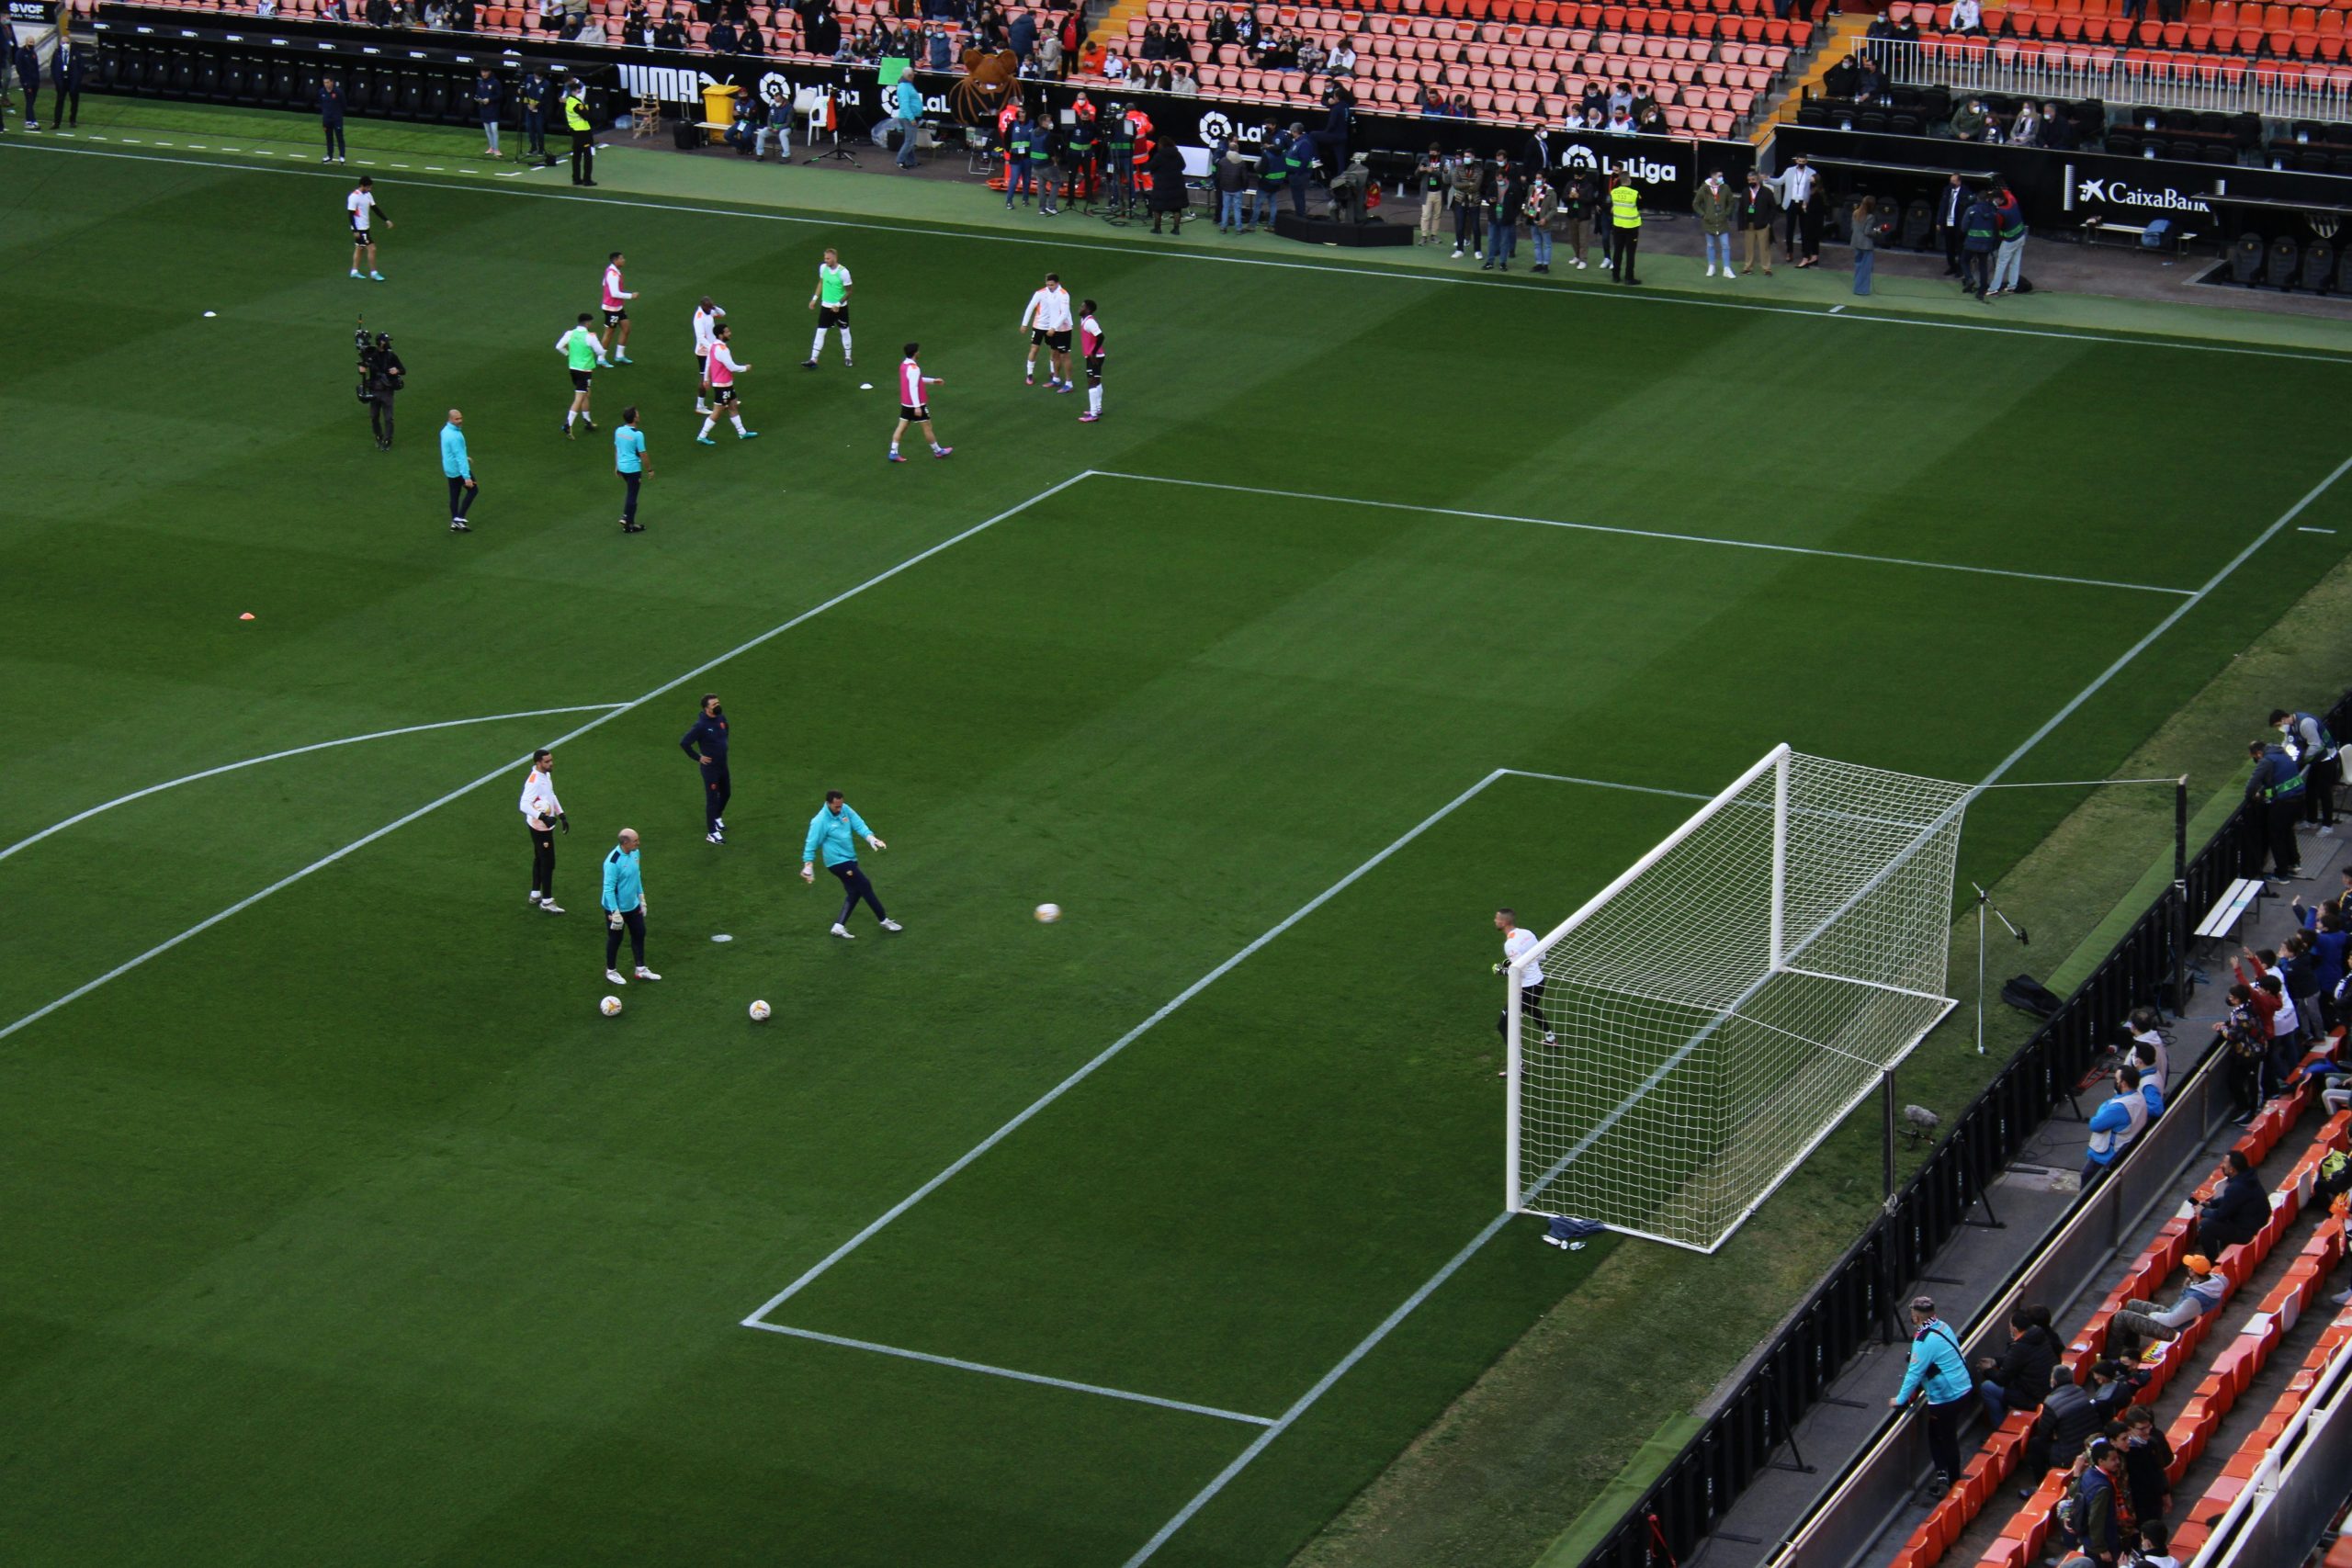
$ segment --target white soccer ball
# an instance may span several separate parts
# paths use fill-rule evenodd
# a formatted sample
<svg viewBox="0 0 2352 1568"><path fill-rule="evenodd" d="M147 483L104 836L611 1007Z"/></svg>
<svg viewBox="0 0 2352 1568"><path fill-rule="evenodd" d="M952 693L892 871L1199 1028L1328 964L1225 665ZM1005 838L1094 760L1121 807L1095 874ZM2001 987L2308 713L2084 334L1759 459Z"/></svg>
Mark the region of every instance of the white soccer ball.
<svg viewBox="0 0 2352 1568"><path fill-rule="evenodd" d="M769 1003L763 999L756 999L751 1003L748 1010L750 1018L756 1022L765 1022L771 1016L772 1010Z"/></svg>
<svg viewBox="0 0 2352 1568"><path fill-rule="evenodd" d="M1035 911L1035 919L1043 923L1052 923L1058 920L1061 915L1060 906L1053 903L1046 903L1038 906Z"/></svg>
<svg viewBox="0 0 2352 1568"><path fill-rule="evenodd" d="M615 1017L619 1015L623 1010L623 1003L619 998L608 995L603 998L599 1004L599 1010L605 1017Z"/></svg>

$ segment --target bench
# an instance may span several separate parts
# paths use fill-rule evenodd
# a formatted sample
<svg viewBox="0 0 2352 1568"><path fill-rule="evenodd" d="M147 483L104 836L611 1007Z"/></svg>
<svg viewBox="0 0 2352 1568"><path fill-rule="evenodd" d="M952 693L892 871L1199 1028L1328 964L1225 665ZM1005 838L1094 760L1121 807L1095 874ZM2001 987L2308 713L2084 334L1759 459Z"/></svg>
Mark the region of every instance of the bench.
<svg viewBox="0 0 2352 1568"><path fill-rule="evenodd" d="M2240 878L2232 882L2195 928L2194 936L2202 939L2229 940L2239 923L2266 891L2266 883L2256 878Z"/></svg>
<svg viewBox="0 0 2352 1568"><path fill-rule="evenodd" d="M2148 226L2089 219L2082 226L2082 237L2086 245L2096 245L2110 238L2117 243L2141 249L2151 249L2143 243ZM2165 247L2175 257L2186 257L2190 242L2198 236L2175 222L2165 235Z"/></svg>

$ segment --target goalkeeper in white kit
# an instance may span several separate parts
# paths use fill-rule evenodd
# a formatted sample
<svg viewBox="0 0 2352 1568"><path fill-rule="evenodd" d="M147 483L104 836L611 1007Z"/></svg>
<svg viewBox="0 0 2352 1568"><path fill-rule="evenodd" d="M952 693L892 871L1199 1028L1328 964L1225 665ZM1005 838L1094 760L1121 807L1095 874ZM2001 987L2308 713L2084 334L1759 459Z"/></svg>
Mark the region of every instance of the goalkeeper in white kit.
<svg viewBox="0 0 2352 1568"><path fill-rule="evenodd" d="M1539 962L1532 962L1517 977L1517 996L1524 1031L1530 1025L1540 1033L1543 1045L1556 1045L1556 1037L1544 1007L1545 977ZM1534 933L1518 926L1515 910L1506 908L1496 910L1493 925L1504 934L1504 958L1493 966L1494 974L1506 974L1513 964L1532 952L1539 941ZM1508 1040L1509 1012L1498 1013L1497 1031ZM1508 1063L1501 1074L1508 1073Z"/></svg>

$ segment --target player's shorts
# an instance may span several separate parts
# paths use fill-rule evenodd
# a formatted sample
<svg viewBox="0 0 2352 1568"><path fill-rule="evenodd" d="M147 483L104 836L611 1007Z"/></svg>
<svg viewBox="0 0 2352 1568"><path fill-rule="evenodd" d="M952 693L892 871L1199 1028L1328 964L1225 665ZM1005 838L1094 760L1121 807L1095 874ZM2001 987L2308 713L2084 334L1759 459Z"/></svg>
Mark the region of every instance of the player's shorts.
<svg viewBox="0 0 2352 1568"><path fill-rule="evenodd" d="M927 422L930 418L927 403L901 404L901 415L903 419L912 422Z"/></svg>
<svg viewBox="0 0 2352 1568"><path fill-rule="evenodd" d="M1105 356L1102 353L1085 356L1083 363L1085 371L1091 380L1099 381L1102 373Z"/></svg>
<svg viewBox="0 0 2352 1568"><path fill-rule="evenodd" d="M356 228L351 231L353 243L356 245L367 245L372 243L371 231L364 228Z"/></svg>
<svg viewBox="0 0 2352 1568"><path fill-rule="evenodd" d="M737 402L737 389L732 383L725 385L713 385L710 390L710 400L715 406L722 408L733 405Z"/></svg>
<svg viewBox="0 0 2352 1568"><path fill-rule="evenodd" d="M592 376L591 371L575 369L569 371L575 391L583 392L590 390Z"/></svg>
<svg viewBox="0 0 2352 1568"><path fill-rule="evenodd" d="M1067 328L1050 333L1046 338L1047 344L1054 352L1068 353L1072 344L1072 332Z"/></svg>
<svg viewBox="0 0 2352 1568"><path fill-rule="evenodd" d="M1041 326L1031 328L1030 343L1033 347L1046 344L1050 337L1047 330Z"/></svg>
<svg viewBox="0 0 2352 1568"><path fill-rule="evenodd" d="M698 380L707 381L707 360L705 351L698 350L695 352L694 360Z"/></svg>
<svg viewBox="0 0 2352 1568"><path fill-rule="evenodd" d="M821 305L819 313L819 330L837 327L847 328L850 324L850 306L845 302L838 305Z"/></svg>
<svg viewBox="0 0 2352 1568"><path fill-rule="evenodd" d="M628 317L626 308L620 309L607 309L603 311L605 325L609 329L628 321Z"/></svg>

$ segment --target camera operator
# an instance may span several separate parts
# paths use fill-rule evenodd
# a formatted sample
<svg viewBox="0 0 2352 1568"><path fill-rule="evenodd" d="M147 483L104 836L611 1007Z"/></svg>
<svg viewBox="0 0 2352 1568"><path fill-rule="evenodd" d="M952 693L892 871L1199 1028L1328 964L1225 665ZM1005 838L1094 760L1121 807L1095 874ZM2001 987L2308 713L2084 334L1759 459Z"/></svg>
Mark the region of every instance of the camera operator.
<svg viewBox="0 0 2352 1568"><path fill-rule="evenodd" d="M390 449L394 443L394 398L404 385L405 367L393 349L390 334L379 332L370 340L363 325L355 335L359 355L359 397L369 406L371 425L379 449Z"/></svg>

